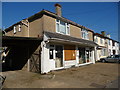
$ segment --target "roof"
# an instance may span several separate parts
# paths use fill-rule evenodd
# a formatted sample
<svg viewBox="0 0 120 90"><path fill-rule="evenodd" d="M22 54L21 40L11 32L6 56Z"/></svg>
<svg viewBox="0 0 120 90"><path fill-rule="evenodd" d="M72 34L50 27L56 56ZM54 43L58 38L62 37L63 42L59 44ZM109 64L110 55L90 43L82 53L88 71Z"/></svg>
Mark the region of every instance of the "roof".
<svg viewBox="0 0 120 90"><path fill-rule="evenodd" d="M119 43L119 42L108 37L98 33L95 33L93 34L106 39L112 40Z"/></svg>
<svg viewBox="0 0 120 90"><path fill-rule="evenodd" d="M89 31L94 32L94 31L88 28L77 23L65 18L66 17L60 16L59 16L56 14L47 10L43 10L39 12L32 16L27 18L29 20L33 19L31 18L36 18L36 16L39 17L41 16L38 16L44 14L54 18L59 19L63 21L76 26L82 28L87 29Z"/></svg>
<svg viewBox="0 0 120 90"><path fill-rule="evenodd" d="M43 15L47 15L54 18L59 19L70 24L74 25L78 27L83 28L89 31L94 32L94 31L86 27L76 23L77 22L74 22L65 18L66 17L59 16L56 14L47 10L43 10L27 18L26 19L28 19L31 23L31 21L39 18L43 16ZM11 28L15 25L19 24L20 23L22 22L20 21L16 23L4 30L6 31ZM25 19L24 19L24 20L25 20Z"/></svg>
<svg viewBox="0 0 120 90"><path fill-rule="evenodd" d="M9 27L5 29L5 32L7 32L11 30L14 26L20 24L24 24L25 25L22 21L22 20L18 22Z"/></svg>
<svg viewBox="0 0 120 90"><path fill-rule="evenodd" d="M36 37L23 37L9 36L2 36L2 46L27 46L25 45L30 46L35 44L32 43L40 43L41 40L42 42L42 37L37 38L39 37L35 38Z"/></svg>
<svg viewBox="0 0 120 90"><path fill-rule="evenodd" d="M97 46L99 45L94 42L89 40L88 40L77 38L67 35L63 35L63 34L56 33L45 31L44 30L44 34L50 39L59 40L71 42L76 42L77 43L86 45L91 46Z"/></svg>

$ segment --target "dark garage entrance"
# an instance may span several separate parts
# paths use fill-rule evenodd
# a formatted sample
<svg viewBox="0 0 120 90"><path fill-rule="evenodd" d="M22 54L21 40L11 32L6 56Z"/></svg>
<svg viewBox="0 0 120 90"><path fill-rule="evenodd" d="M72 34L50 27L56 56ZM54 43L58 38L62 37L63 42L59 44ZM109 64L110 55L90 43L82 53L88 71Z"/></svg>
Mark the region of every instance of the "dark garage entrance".
<svg viewBox="0 0 120 90"><path fill-rule="evenodd" d="M15 70L20 70L24 67L28 60L29 59L31 59L32 64L35 64L30 66L32 67L31 70L32 72L32 69L36 68L37 72L40 72L40 49L41 51L40 46L42 39L43 38L39 38L25 37L17 37L7 36L3 36L2 39L2 47L6 47L5 53L6 51L7 55L5 59L5 63L2 63L2 71ZM37 50L37 59L36 58L34 54ZM38 64L39 61L39 66L37 65L36 67L35 63L36 65L36 61ZM37 61L35 60L38 60L38 62Z"/></svg>

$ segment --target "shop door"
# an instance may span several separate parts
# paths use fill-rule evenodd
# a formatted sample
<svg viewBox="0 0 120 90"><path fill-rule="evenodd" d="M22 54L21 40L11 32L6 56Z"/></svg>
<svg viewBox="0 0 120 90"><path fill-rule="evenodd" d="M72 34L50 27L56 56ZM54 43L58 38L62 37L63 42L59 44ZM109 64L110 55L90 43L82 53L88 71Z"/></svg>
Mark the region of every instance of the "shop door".
<svg viewBox="0 0 120 90"><path fill-rule="evenodd" d="M89 55L89 50L86 50L86 57L88 63L90 58Z"/></svg>
<svg viewBox="0 0 120 90"><path fill-rule="evenodd" d="M55 50L55 67L58 68L63 67L63 46L59 45L56 45Z"/></svg>
<svg viewBox="0 0 120 90"><path fill-rule="evenodd" d="M85 54L85 48L78 48L79 52L79 62L80 64L85 63L86 63Z"/></svg>

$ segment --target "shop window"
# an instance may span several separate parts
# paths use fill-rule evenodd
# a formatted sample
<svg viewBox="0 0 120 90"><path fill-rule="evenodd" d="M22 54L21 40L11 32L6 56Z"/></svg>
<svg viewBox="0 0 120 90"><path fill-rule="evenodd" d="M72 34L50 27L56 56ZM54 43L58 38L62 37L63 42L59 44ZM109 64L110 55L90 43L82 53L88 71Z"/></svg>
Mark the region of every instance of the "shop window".
<svg viewBox="0 0 120 90"><path fill-rule="evenodd" d="M48 59L53 59L53 49L50 49L49 54L50 58Z"/></svg>
<svg viewBox="0 0 120 90"><path fill-rule="evenodd" d="M53 54L54 50L54 45L50 45L49 54L49 59L54 59L54 52Z"/></svg>

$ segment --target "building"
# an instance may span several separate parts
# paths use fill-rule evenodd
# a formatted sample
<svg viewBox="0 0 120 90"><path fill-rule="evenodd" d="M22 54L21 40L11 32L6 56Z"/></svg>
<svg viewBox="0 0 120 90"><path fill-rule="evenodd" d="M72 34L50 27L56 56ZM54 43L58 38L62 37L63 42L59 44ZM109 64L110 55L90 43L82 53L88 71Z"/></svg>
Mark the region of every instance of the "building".
<svg viewBox="0 0 120 90"><path fill-rule="evenodd" d="M118 55L119 53L119 42L114 40L110 38L110 34L106 35L105 31L102 31L101 34L98 33L94 33L94 42L98 44L99 46L97 48L97 54L96 59L97 61L101 59L99 58L104 58L111 55Z"/></svg>
<svg viewBox="0 0 120 90"><path fill-rule="evenodd" d="M34 69L35 71L39 71L41 73L47 73L53 70L55 70L67 68L75 66L75 67L83 65L92 64L94 64L96 59L96 48L98 45L93 41L94 37L93 38L94 32L94 31L87 28L78 24L63 17L62 14L61 5L59 4L55 4L56 9L56 13L53 13L49 11L45 10L43 10L30 17L27 18L13 25L6 29L5 30L6 33L3 39L5 39L7 42L7 39L11 40L12 44L16 44L13 42L20 43L10 51L15 51L19 53L14 53L14 56L16 56L15 60L16 59L19 59L19 57L26 55L25 52L34 52L30 54L25 58L27 63L27 64L23 61L27 66L28 70L31 71ZM14 61L17 63L17 61L12 59L15 59L11 57L9 57L11 61L10 60L10 64L11 68L13 66L15 67L19 64L17 64L12 65ZM26 43L27 44L25 48L25 46L21 47L21 46ZM25 49L28 48L29 46L29 49ZM34 47L34 50L30 50L33 49ZM21 63L20 60L19 63ZM37 57L38 55L38 59ZM33 69L32 67L33 65Z"/></svg>

